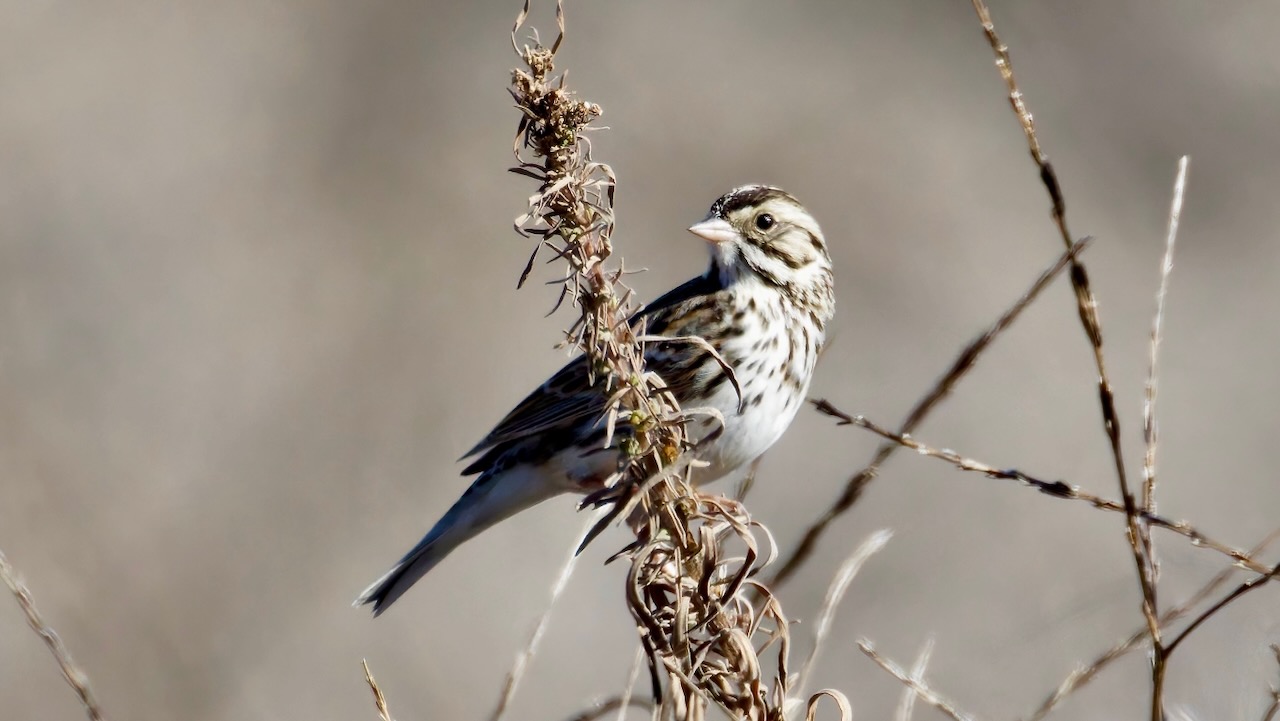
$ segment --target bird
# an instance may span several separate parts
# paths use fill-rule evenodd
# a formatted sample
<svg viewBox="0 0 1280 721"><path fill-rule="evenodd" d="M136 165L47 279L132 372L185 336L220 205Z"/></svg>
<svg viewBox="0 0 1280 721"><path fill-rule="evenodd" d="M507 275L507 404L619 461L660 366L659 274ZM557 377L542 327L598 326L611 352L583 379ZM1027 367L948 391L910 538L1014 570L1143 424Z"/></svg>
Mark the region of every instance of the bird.
<svg viewBox="0 0 1280 721"><path fill-rule="evenodd" d="M682 407L717 408L723 420L719 433L697 445L696 485L720 478L756 460L780 438L803 405L835 306L832 264L823 233L810 212L791 194L769 185L745 185L717 198L705 218L687 229L707 243L711 260L707 272L678 286L636 312L629 322L651 336L703 338L733 371L732 378L704 345L664 340L645 344L646 369L658 373ZM425 536L387 572L360 594L353 606L372 605L375 618L461 544L508 517L564 493L590 493L618 468L619 450L606 447L605 393L590 384L586 356L578 355L520 402L460 460L476 457L461 473L479 476Z"/></svg>

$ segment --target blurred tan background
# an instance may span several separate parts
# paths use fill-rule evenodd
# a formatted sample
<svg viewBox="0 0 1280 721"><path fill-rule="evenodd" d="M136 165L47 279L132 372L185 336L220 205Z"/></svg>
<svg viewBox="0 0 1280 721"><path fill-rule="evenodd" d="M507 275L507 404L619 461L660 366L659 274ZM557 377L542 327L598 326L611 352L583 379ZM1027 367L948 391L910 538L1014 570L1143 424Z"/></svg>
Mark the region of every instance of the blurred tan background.
<svg viewBox="0 0 1280 721"><path fill-rule="evenodd" d="M368 657L399 719L484 719L581 522L566 498L516 518L460 550L376 623L349 601L412 544L465 487L454 459L563 358L551 348L569 315L544 318L553 290L513 287L529 247L509 230L533 186L506 172L516 117L505 91L516 2L104 2L0 2L0 543L86 671L112 719L374 719L359 663ZM574 87L606 110L596 150L620 175L618 246L646 299L705 269L705 250L684 231L723 190L748 181L776 183L800 196L824 224L837 262L839 322L812 392L886 424L896 423L965 342L997 316L1060 251L1044 196L967 1L807 2L571 2L564 62ZM1160 510L1247 547L1275 525L1280 502L1274 459L1280 300L1280 5L1270 2L1018 1L992 7L1065 188L1073 232L1099 237L1089 254L1134 477L1140 468L1142 381L1171 184L1179 154L1193 159L1162 360ZM1070 670L1137 626L1140 606L1120 519L905 454L895 459L784 595L803 654L830 570L873 529L893 528L896 537L853 584L815 682L847 691L859 719L889 718L901 688L855 650L861 636L907 664L929 636L938 642L929 677L968 710L993 720L1026 713ZM1067 285L1060 280L997 345L918 435L930 443L1114 496L1087 348ZM558 719L623 684L634 648L617 568L600 564L623 540L616 531L587 551L510 718ZM1197 719L1258 718L1279 674L1266 645L1280 641L1280 591L1260 590L1207 625L1172 661L1169 704ZM806 411L764 464L752 505L787 547L872 451L875 439ZM81 719L79 706L11 599L0 597L0 718ZM1146 710L1145 662L1134 656L1064 705L1058 719L1135 719ZM1160 535L1166 602L1181 598L1223 566L1218 555ZM538 2L532 22L551 37L551 3Z"/></svg>

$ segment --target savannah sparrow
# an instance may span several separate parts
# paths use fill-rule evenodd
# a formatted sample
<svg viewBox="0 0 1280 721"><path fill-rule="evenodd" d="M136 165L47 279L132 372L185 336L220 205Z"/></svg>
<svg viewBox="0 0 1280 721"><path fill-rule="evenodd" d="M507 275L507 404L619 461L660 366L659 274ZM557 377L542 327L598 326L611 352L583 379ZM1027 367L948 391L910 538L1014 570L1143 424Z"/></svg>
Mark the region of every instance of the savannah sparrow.
<svg viewBox="0 0 1280 721"><path fill-rule="evenodd" d="M719 436L699 446L699 459L708 464L695 470L695 482L712 481L758 458L781 436L802 406L834 307L832 267L822 233L816 221L793 196L775 187L752 185L733 190L714 202L706 218L688 229L709 243L711 262L708 272L670 291L636 314L631 323L646 319L649 335L703 337L734 370L738 390L705 348L686 343L650 343L645 361L671 388L682 407L714 407L722 413L725 427ZM462 472L480 476L412 550L360 595L355 605L372 604L377 616L456 547L501 520L561 493L594 491L618 466L617 452L601 452L606 432L602 419L605 402L599 389L588 386L586 364L581 356L564 367L521 402L463 458L482 454Z"/></svg>

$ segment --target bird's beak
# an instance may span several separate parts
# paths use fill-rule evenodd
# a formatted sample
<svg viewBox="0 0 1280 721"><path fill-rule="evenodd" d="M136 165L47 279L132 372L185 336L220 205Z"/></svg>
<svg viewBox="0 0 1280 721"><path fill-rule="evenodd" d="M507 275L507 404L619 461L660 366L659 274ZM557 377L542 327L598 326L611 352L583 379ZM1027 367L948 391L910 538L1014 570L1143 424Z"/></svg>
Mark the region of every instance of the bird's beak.
<svg viewBox="0 0 1280 721"><path fill-rule="evenodd" d="M725 219L711 217L688 228L690 232L710 243L718 245L732 241L738 236L737 232Z"/></svg>

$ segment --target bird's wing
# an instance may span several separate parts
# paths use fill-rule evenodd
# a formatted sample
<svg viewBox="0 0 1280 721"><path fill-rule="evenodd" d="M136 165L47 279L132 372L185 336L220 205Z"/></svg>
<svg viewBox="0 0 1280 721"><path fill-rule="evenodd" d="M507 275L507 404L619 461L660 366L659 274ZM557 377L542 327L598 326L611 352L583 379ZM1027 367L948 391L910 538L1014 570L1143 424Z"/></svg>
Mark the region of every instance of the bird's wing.
<svg viewBox="0 0 1280 721"><path fill-rule="evenodd" d="M467 458L494 446L528 437L548 430L573 424L588 418L597 419L604 410L604 399L600 389L589 385L585 357L579 356L567 364L523 400L496 425L493 430L462 458ZM632 316L630 323L634 326L642 319L648 320L648 332L665 335L685 335L678 320L685 315L691 305L701 304L709 295L722 289L717 280L709 275L693 279L665 294ZM659 374L680 398L681 390L694 384L700 364L693 363L689 356L702 354L680 352L676 349L658 347L670 344L651 345L646 353L647 368Z"/></svg>

